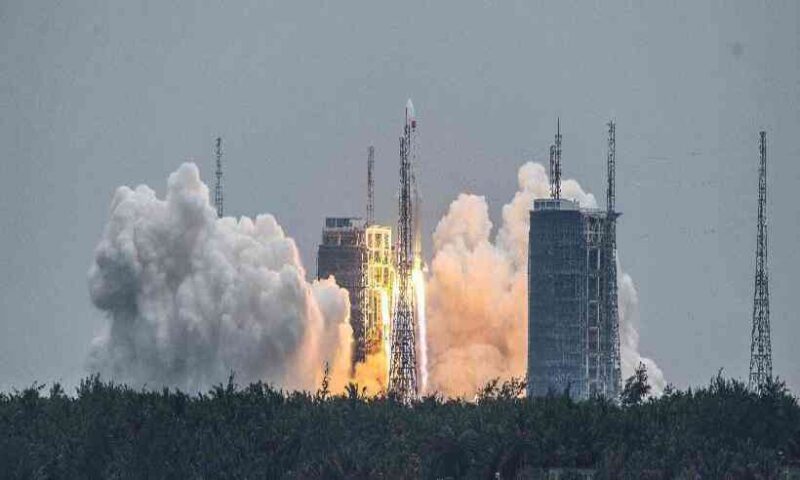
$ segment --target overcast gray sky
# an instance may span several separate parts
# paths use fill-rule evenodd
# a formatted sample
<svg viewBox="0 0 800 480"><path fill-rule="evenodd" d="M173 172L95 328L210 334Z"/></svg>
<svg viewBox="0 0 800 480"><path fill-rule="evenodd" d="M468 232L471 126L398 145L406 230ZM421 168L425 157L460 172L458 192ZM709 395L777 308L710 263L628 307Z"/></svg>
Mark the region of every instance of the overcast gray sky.
<svg viewBox="0 0 800 480"><path fill-rule="evenodd" d="M771 311L775 371L800 393L800 369L797 273L800 269L800 208L796 199L800 176L800 6L796 0L703 2L536 2L532 1L432 2L139 2L3 0L0 4L0 209L0 307L0 389L58 380L73 386L83 375L90 340L105 321L89 301L86 279L93 249L105 222L112 193L118 185L146 183L163 194L167 175L186 159L194 159L209 180L213 138L224 136L226 171L226 211L232 214L273 213L299 246L310 277L315 271L314 254L324 216L363 213L365 146L376 145L376 210L379 220L395 222L397 145L406 98L413 97L419 119L425 230L430 233L454 197L462 191L486 195L496 225L501 207L516 192L516 170L525 160L545 161L557 115L562 118L564 173L603 199L605 123L611 115L617 120L619 235L620 258L640 290L642 354L654 358L675 386L704 383L719 370L744 379L748 367L755 242L757 131L768 130Z"/></svg>

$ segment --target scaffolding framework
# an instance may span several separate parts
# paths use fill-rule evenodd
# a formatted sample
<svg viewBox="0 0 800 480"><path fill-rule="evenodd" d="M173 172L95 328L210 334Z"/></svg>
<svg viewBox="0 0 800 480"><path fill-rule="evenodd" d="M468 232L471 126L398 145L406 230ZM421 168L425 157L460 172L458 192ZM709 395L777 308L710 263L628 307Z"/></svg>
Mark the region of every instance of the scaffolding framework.
<svg viewBox="0 0 800 480"><path fill-rule="evenodd" d="M366 231L366 261L364 269L366 273L366 303L364 311L365 347L367 355L382 353L388 357L391 327L389 311L395 280L395 274L392 244L392 234L390 226L368 225Z"/></svg>

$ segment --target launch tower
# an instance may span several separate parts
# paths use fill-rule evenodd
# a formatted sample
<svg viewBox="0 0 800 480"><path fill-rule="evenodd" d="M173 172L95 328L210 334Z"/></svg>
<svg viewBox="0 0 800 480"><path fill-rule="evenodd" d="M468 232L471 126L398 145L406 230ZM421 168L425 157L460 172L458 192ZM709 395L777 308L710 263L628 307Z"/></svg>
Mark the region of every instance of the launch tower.
<svg viewBox="0 0 800 480"><path fill-rule="evenodd" d="M366 220L356 217L326 217L317 257L317 278L322 279L333 276L339 285L348 291L350 299L350 322L353 330L354 342L352 359L354 364L365 361L368 355L378 354L389 355L390 330L390 310L395 273L392 252L392 232L390 227L374 223L374 147L370 146L367 151L367 185Z"/></svg>
<svg viewBox="0 0 800 480"><path fill-rule="evenodd" d="M399 215L396 244L396 297L392 311L390 368L389 373L389 392L401 401L407 403L417 398L419 391L417 377L417 355L416 346L417 308L412 272L415 266L415 253L418 239L415 200L417 198L412 164L416 123L413 107L409 99L406 108L403 134L400 138L400 186L398 198L399 208Z"/></svg>
<svg viewBox="0 0 800 480"><path fill-rule="evenodd" d="M530 216L528 294L529 305L528 372L528 396L568 392L574 398L587 398L598 394L614 399L618 394L620 385L619 332L616 279L616 220L620 214L614 210L615 138L615 125L609 122L609 134L607 206L605 210L582 208L577 201L561 198L561 138L559 122L555 143L551 148L551 198L535 200Z"/></svg>

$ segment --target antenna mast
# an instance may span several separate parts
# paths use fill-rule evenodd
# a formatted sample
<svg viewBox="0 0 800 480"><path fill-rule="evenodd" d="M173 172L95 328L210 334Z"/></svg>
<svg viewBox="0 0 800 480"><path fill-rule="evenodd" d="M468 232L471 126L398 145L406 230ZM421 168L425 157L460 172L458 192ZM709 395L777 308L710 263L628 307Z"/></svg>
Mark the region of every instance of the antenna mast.
<svg viewBox="0 0 800 480"><path fill-rule="evenodd" d="M223 205L223 194L222 179L223 175L222 166L222 138L218 137L216 140L215 150L216 162L216 181L214 201L216 209L217 215L220 219L222 217L224 212Z"/></svg>
<svg viewBox="0 0 800 480"><path fill-rule="evenodd" d="M555 136L555 144L550 146L550 170L551 192L551 198L559 199L561 195L561 164L562 142L562 136L560 133L560 117L557 121L557 132Z"/></svg>
<svg viewBox="0 0 800 480"><path fill-rule="evenodd" d="M367 171L367 201L366 220L368 226L374 224L374 146L370 145L368 148Z"/></svg>
<svg viewBox="0 0 800 480"><path fill-rule="evenodd" d="M610 214L614 212L615 206L615 122L612 120L607 123L608 129L607 180L607 210Z"/></svg>
<svg viewBox="0 0 800 480"><path fill-rule="evenodd" d="M614 398L618 395L621 381L621 370L618 301L616 253L616 220L619 215L615 210L615 172L616 150L615 134L616 128L614 120L608 122L607 183L607 198L606 231L605 230L603 261L605 277L605 316L606 324L605 328L610 334L609 342L610 346L609 357L604 368L605 378L604 382L607 396Z"/></svg>
<svg viewBox="0 0 800 480"><path fill-rule="evenodd" d="M771 339L770 337L768 267L767 262L767 218L766 205L767 189L766 166L766 131L761 131L759 135L759 150L760 156L758 186L758 213L756 259L753 314L752 323L749 380L749 385L751 389L761 390L772 377Z"/></svg>

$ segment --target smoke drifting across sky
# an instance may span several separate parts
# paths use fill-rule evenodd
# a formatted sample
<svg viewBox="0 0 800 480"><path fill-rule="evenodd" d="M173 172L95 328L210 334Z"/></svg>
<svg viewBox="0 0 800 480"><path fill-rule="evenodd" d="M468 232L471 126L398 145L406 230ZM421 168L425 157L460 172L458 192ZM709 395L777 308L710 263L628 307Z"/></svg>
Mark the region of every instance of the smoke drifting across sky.
<svg viewBox="0 0 800 480"><path fill-rule="evenodd" d="M493 378L524 377L526 368L527 344L527 265L529 214L535 198L549 197L549 182L544 167L530 162L521 166L518 172L519 189L502 210L502 223L494 239L486 201L482 196L460 194L434 231L434 251L428 282L428 312L430 363L430 391L439 391L448 395L473 396L477 389ZM638 334L635 327L638 316L638 300L631 276L619 272L620 329L623 376L629 376L640 359L647 364L654 390L658 392L664 387L663 374L652 360L640 356L638 349ZM584 191L575 180L567 180L562 183L563 197L578 200L583 207L597 207L594 196Z"/></svg>
<svg viewBox="0 0 800 480"><path fill-rule="evenodd" d="M166 197L160 200L149 186L119 187L113 198L108 219L89 273L89 288L93 303L108 314L109 324L93 341L88 368L109 378L136 386L173 386L194 392L224 381L232 371L241 384L261 380L286 388L313 389L319 386L325 362L331 364L332 388L339 391L350 378L350 355L352 343L347 292L330 279L308 282L295 244L271 215L218 219L196 166L187 162L169 176ZM427 284L428 302L429 391L469 397L492 378L524 377L527 351L526 271L529 212L534 199L548 196L549 181L542 165L527 163L518 170L519 189L502 211L502 223L494 239L485 198L461 193L434 231L434 252ZM636 328L638 300L632 278L621 272L619 279L623 375L629 375L640 360L646 362L656 391L664 387L664 377L654 362L639 355ZM378 358L356 368L355 380L375 394L385 385L385 363ZM584 206L596 206L595 198L573 180L563 182L564 197L576 199Z"/></svg>
<svg viewBox="0 0 800 480"><path fill-rule="evenodd" d="M313 389L318 386L325 362L330 362L333 377L341 387L349 369L352 333L348 321L349 304L347 292L330 280L308 282L294 241L286 236L271 214L254 218L218 218L209 201L208 188L201 182L196 165L187 163L169 176L166 198L162 201L148 186L120 187L113 196L108 220L89 272L89 285L92 302L109 315L110 325L94 339L88 368L114 380L153 387L174 386L193 391L224 381L232 371L241 384L262 380L289 388Z"/></svg>

